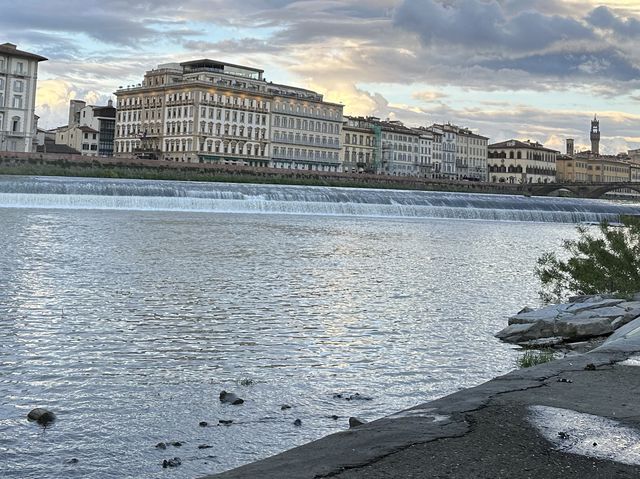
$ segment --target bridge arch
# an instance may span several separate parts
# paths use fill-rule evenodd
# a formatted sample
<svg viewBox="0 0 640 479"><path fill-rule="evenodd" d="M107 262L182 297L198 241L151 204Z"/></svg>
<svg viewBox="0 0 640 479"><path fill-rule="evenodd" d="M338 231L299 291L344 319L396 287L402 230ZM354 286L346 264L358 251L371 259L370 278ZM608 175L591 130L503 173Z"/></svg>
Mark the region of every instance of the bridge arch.
<svg viewBox="0 0 640 479"><path fill-rule="evenodd" d="M541 185L534 185L529 189L529 193L535 196L549 196L554 193L562 191L568 191L576 197L582 196L579 187L576 185L569 185L558 183L548 183Z"/></svg>
<svg viewBox="0 0 640 479"><path fill-rule="evenodd" d="M629 189L634 191L640 194L640 184L630 183L614 183L607 185L602 185L594 188L590 190L587 196L590 198L595 199L601 198L607 193L618 190L625 189Z"/></svg>

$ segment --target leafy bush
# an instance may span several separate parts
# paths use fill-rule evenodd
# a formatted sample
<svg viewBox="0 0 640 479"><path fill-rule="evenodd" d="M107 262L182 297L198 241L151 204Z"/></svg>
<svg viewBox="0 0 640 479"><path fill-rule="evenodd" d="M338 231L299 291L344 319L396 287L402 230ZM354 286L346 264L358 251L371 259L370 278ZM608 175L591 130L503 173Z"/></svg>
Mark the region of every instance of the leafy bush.
<svg viewBox="0 0 640 479"><path fill-rule="evenodd" d="M517 358L516 362L519 368L526 368L545 363L555 360L555 356L553 351L546 349L544 350L526 350L521 356Z"/></svg>
<svg viewBox="0 0 640 479"><path fill-rule="evenodd" d="M541 297L547 301L559 301L569 294L587 295L600 294L616 294L622 296L628 296L640 290L640 218L628 216L621 218L622 225L615 226L603 221L593 235L594 229L583 226L578 226L579 239L564 241L563 248L569 254L566 261L558 258L555 253L547 253L540 257L535 272L542 284Z"/></svg>

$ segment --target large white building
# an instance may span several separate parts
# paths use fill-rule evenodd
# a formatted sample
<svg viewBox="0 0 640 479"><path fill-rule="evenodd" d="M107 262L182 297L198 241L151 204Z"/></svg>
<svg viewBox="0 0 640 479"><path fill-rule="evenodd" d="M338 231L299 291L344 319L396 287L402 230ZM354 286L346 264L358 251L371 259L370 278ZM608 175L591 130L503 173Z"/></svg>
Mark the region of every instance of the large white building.
<svg viewBox="0 0 640 479"><path fill-rule="evenodd" d="M165 64L147 72L141 84L121 88L116 92L117 106L115 156L135 156L185 162L217 163L323 171L340 171L340 140L342 121L342 105L325 102L320 94L308 90L266 82L262 70L212 60L204 59L176 64Z"/></svg>
<svg viewBox="0 0 640 479"><path fill-rule="evenodd" d="M30 152L36 150L34 146L37 130L36 118L34 113L36 94L38 63L48 60L44 57L17 49L16 45L9 43L0 44L0 151Z"/></svg>

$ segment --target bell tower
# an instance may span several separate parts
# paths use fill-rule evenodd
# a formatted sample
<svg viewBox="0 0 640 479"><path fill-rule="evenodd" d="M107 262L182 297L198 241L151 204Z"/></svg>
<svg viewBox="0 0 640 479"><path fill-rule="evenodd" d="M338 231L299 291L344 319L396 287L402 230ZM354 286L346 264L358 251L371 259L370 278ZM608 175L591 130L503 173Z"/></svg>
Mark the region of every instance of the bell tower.
<svg viewBox="0 0 640 479"><path fill-rule="evenodd" d="M600 154L599 148L600 138L600 134L599 121L594 114L594 118L591 122L591 129L590 133L591 145L591 152L593 156L599 156Z"/></svg>

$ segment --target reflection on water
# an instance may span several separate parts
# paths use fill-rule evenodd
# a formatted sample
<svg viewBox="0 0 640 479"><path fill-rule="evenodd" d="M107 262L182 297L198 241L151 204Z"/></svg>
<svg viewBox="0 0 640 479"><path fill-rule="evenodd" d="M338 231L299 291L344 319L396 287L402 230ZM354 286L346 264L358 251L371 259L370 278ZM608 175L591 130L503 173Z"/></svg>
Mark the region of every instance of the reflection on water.
<svg viewBox="0 0 640 479"><path fill-rule="evenodd" d="M96 478L151 477L162 472L161 460L178 456L183 462L171 477L190 478L236 466L348 427L347 420L352 414L370 420L483 381L512 369L515 353L491 336L504 326L506 316L537 300L532 268L541 251L556 247L574 231L570 225L457 221L116 211L16 209L0 209L0 322L3 334L0 350L0 454L4 478ZM45 432L25 419L32 407L47 407L55 411L59 420ZM217 394L223 389L234 391L246 401L242 406L220 405ZM373 397L372 401L347 401L332 396L339 392ZM181 440L183 447L158 450L156 443ZM219 419L234 420L230 427L217 426ZM300 417L302 428L292 425Z"/></svg>

